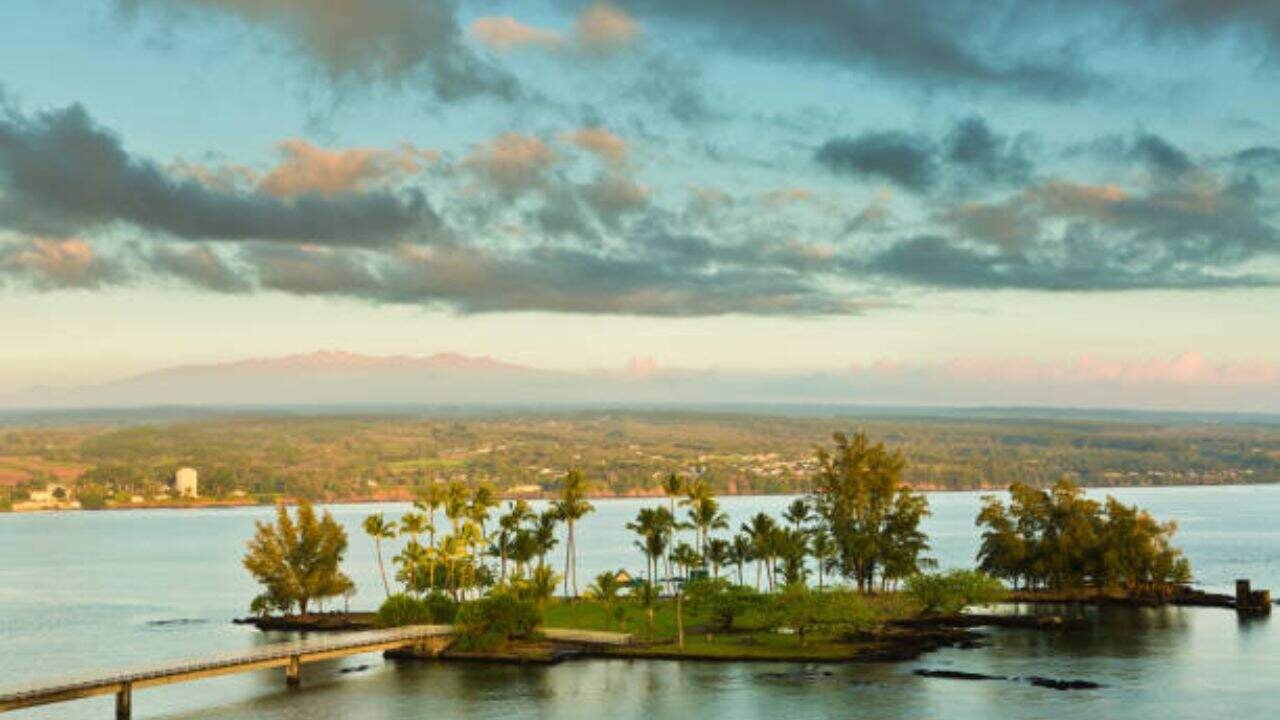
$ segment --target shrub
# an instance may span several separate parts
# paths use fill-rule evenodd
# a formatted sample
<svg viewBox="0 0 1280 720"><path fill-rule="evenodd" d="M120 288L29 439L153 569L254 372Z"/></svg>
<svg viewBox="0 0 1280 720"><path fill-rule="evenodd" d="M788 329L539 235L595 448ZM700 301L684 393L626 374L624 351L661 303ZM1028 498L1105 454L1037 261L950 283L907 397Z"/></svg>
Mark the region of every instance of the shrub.
<svg viewBox="0 0 1280 720"><path fill-rule="evenodd" d="M382 627L397 627L409 625L428 624L432 622L433 614L428 602L400 593L388 597L382 604L377 612L377 624Z"/></svg>
<svg viewBox="0 0 1280 720"><path fill-rule="evenodd" d="M458 613L459 604L446 594L437 591L425 596L424 601L429 609L431 622L438 624L452 624L455 620Z"/></svg>
<svg viewBox="0 0 1280 720"><path fill-rule="evenodd" d="M906 585L907 594L919 603L924 614L954 614L971 605L988 604L999 600L1005 595L1006 589L1000 581L982 572L969 570L956 570L945 573L919 574L908 579Z"/></svg>
<svg viewBox="0 0 1280 720"><path fill-rule="evenodd" d="M479 600L463 604L458 610L455 622L460 632L459 641L461 649L483 649L500 645L514 638L528 637L542 621L541 612L536 602L520 598L510 592L500 592Z"/></svg>
<svg viewBox="0 0 1280 720"><path fill-rule="evenodd" d="M683 591L691 610L699 614L706 613L709 621L709 629L721 632L730 632L735 629L735 621L745 613L759 606L763 597L750 588L732 585L723 579L693 580L686 584Z"/></svg>

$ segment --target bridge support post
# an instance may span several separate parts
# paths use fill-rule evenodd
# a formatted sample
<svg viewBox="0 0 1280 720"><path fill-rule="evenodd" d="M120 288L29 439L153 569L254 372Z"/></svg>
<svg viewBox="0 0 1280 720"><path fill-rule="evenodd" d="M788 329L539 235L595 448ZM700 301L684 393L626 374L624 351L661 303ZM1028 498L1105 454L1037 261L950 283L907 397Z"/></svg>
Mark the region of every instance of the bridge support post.
<svg viewBox="0 0 1280 720"><path fill-rule="evenodd" d="M300 672L301 663L299 655L290 656L289 663L286 668L286 683L288 687L298 687L301 681Z"/></svg>
<svg viewBox="0 0 1280 720"><path fill-rule="evenodd" d="M116 720L130 720L131 716L131 682L123 682L116 694Z"/></svg>

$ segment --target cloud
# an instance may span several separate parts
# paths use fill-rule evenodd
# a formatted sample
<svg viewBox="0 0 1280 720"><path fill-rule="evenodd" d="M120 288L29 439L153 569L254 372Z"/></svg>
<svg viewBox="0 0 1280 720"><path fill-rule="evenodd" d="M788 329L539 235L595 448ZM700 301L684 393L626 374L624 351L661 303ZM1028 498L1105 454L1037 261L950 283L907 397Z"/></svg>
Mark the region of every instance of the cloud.
<svg viewBox="0 0 1280 720"><path fill-rule="evenodd" d="M227 16L278 35L334 82L350 84L375 82L393 85L420 84L444 102L480 96L514 99L519 92L515 80L506 72L476 56L463 41L452 0L342 0L338 2L315 2L311 0L117 0L117 4L130 16L146 11L165 21L199 21L210 15Z"/></svg>
<svg viewBox="0 0 1280 720"><path fill-rule="evenodd" d="M887 180L919 194L931 190L945 178L956 189L985 189L995 184L1016 185L1029 181L1034 171L1034 164L1029 155L1030 136L1010 139L994 131L984 118L971 116L955 122L939 142L919 133L907 133L899 130L869 131L858 135L833 138L819 147L814 157L819 164L834 172L862 178Z"/></svg>
<svg viewBox="0 0 1280 720"><path fill-rule="evenodd" d="M128 155L115 135L94 124L83 107L76 105L27 117L12 110L0 114L0 227L7 226L33 234L70 234L123 222L145 231L194 240L298 240L339 244L371 245L394 242L398 233L433 226L438 220L420 192L412 190L397 194L384 191L338 194L331 197L306 195L286 200L260 193L221 188L170 172L149 160Z"/></svg>
<svg viewBox="0 0 1280 720"><path fill-rule="evenodd" d="M544 172L556 163L558 158L552 148L539 138L508 131L483 144L474 146L471 152L463 161L462 166L506 197L513 197L540 186L546 182Z"/></svg>
<svg viewBox="0 0 1280 720"><path fill-rule="evenodd" d="M643 17L661 17L700 31L703 37L743 53L771 58L781 57L851 68L934 89L998 90L1014 94L1056 99L1077 97L1101 85L1103 81L1083 66L1067 40L1046 47L1044 43L1010 42L1002 35L994 42L988 29L1023 30L1022 21L1031 14L1006 3L976 3L965 0L899 0L890 4L877 0L795 0L785 3L774 0L632 0L624 6ZM1038 27L1023 36L1027 41L1038 40L1043 34Z"/></svg>
<svg viewBox="0 0 1280 720"><path fill-rule="evenodd" d="M475 19L469 29L473 37L493 51L503 53L530 47L546 50L560 50L564 44L564 37L556 31L534 27L523 23L510 16L486 16Z"/></svg>
<svg viewBox="0 0 1280 720"><path fill-rule="evenodd" d="M765 205L776 207L809 201L814 198L814 193L807 187L796 186L780 188L764 193L760 198Z"/></svg>
<svg viewBox="0 0 1280 720"><path fill-rule="evenodd" d="M242 259L254 268L259 285L266 290L275 290L297 295L326 295L367 296L376 294L378 280L370 269L363 254L355 250L312 246L287 246L256 244L244 248Z"/></svg>
<svg viewBox="0 0 1280 720"><path fill-rule="evenodd" d="M213 250L204 246L176 247L162 243L144 254L145 261L151 270L160 275L174 277L206 290L224 293L240 293L249 291L252 285L232 268Z"/></svg>
<svg viewBox="0 0 1280 720"><path fill-rule="evenodd" d="M627 178L614 174L605 174L597 178L583 188L584 197L600 219L608 225L615 225L621 216L641 211L648 207L650 199L650 190Z"/></svg>
<svg viewBox="0 0 1280 720"><path fill-rule="evenodd" d="M1197 166L1194 180L1180 186L1162 184L1141 192L1055 180L1032 186L999 203L965 203L942 210L936 218L953 234L923 234L899 240L873 256L867 266L872 272L922 285L958 288L1016 288L1057 291L1092 291L1170 288L1242 287L1278 284L1280 278L1251 269L1251 262L1280 255L1280 235L1269 207L1262 202L1255 182L1214 179Z"/></svg>
<svg viewBox="0 0 1280 720"><path fill-rule="evenodd" d="M610 2L596 2L584 9L574 22L574 35L580 47L589 53L607 54L632 45L640 34L639 25L629 14Z"/></svg>
<svg viewBox="0 0 1280 720"><path fill-rule="evenodd" d="M607 164L617 168L626 164L628 157L629 149L627 141L604 128L596 127L588 127L561 134L562 139L594 154Z"/></svg>
<svg viewBox="0 0 1280 720"><path fill-rule="evenodd" d="M854 374L888 377L912 374L923 374L950 381L993 383L1110 384L1137 386L1146 385L1191 385L1230 386L1269 385L1280 381L1280 363L1251 361L1212 364L1201 352L1186 352L1173 357L1157 357L1111 360L1087 354L1063 363L1025 358L956 358L938 363L921 365L882 363L853 366Z"/></svg>
<svg viewBox="0 0 1280 720"><path fill-rule="evenodd" d="M505 53L526 49L536 49L557 53L566 52L578 55L607 56L631 47L640 36L640 26L633 18L620 8L610 2L596 2L582 9L568 33L532 26L509 16L483 16L473 21L470 27L471 36L494 52Z"/></svg>
<svg viewBox="0 0 1280 720"><path fill-rule="evenodd" d="M815 159L819 164L836 173L891 181L906 189L919 192L929 189L935 182L937 170L936 150L931 140L918 135L912 135L898 131L866 132L856 137L842 137L827 141L816 151Z"/></svg>
<svg viewBox="0 0 1280 720"><path fill-rule="evenodd" d="M433 151L419 149L407 143L392 151L370 148L358 148L339 150L329 150L317 147L301 139L289 139L280 143L279 148L285 159L262 178L258 186L263 192L278 197L295 197L301 195L317 194L328 197L364 191L370 186L397 177L420 172L426 164L434 162L439 156Z"/></svg>
<svg viewBox="0 0 1280 720"><path fill-rule="evenodd" d="M114 261L100 256L89 243L77 238L54 238L34 237L0 243L0 274L22 279L41 289L96 289L104 285L120 282L125 278L124 270Z"/></svg>

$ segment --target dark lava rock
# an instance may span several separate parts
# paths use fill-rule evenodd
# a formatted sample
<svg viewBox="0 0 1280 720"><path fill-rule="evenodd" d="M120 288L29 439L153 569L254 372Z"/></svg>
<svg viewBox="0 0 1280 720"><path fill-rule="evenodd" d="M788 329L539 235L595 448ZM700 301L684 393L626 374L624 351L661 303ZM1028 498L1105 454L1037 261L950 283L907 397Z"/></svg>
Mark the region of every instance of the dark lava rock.
<svg viewBox="0 0 1280 720"><path fill-rule="evenodd" d="M960 671L944 670L938 670L916 669L913 674L922 677L961 680L973 681L990 680L1007 680L1008 678L1004 676L998 676Z"/></svg>
<svg viewBox="0 0 1280 720"><path fill-rule="evenodd" d="M1060 680L1035 676L1031 676L1026 678L1029 683L1035 686L1062 691L1071 690L1097 689L1103 686L1099 684L1091 681L1083 680Z"/></svg>
<svg viewBox="0 0 1280 720"><path fill-rule="evenodd" d="M339 671L340 674L347 674L368 671L371 665L363 664L358 666L341 668Z"/></svg>

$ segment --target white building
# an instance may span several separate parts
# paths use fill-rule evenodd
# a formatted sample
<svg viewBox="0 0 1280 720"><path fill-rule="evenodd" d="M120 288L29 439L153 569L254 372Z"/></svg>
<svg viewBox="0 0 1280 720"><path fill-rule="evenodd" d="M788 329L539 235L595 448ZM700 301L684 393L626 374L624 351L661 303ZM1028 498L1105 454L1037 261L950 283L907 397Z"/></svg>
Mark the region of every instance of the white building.
<svg viewBox="0 0 1280 720"><path fill-rule="evenodd" d="M193 498L198 497L198 483L197 472L194 468L185 467L177 470L174 479L174 493L181 497L189 497Z"/></svg>

